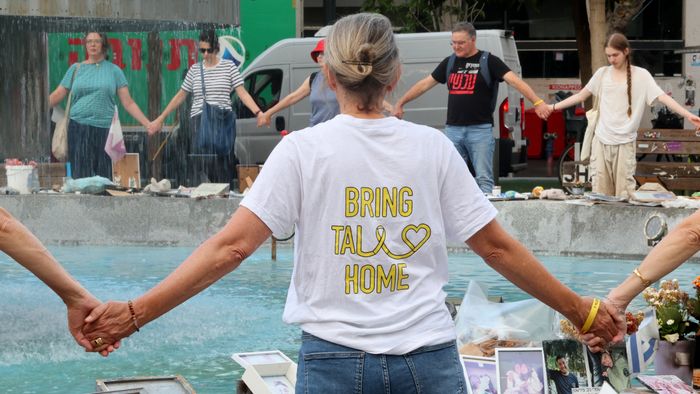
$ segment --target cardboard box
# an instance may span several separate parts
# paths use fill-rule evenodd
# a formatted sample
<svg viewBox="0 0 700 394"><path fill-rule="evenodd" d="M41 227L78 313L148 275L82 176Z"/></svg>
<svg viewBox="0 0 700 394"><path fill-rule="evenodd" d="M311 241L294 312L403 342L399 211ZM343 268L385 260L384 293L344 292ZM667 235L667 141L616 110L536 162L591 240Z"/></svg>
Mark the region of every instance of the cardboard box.
<svg viewBox="0 0 700 394"><path fill-rule="evenodd" d="M259 173L263 165L252 165L254 166L246 165L237 165L237 174L239 189L240 194L249 186L245 179L248 178L252 181L254 181Z"/></svg>
<svg viewBox="0 0 700 394"><path fill-rule="evenodd" d="M139 153L127 153L121 160L113 164L113 172L112 176L113 182L124 187L132 187L141 188L141 181L139 161ZM135 185L130 185L129 182L130 178L135 181Z"/></svg>

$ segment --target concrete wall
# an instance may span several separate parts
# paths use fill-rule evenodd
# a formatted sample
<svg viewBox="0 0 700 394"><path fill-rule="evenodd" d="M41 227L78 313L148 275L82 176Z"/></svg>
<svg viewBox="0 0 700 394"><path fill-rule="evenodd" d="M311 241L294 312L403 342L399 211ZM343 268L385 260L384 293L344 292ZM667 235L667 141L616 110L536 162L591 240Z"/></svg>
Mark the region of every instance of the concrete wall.
<svg viewBox="0 0 700 394"><path fill-rule="evenodd" d="M192 199L176 198L128 197L113 198L85 195L28 195L24 196L0 196L0 205L18 218L46 244L133 245L197 245L223 227L237 207L239 201L222 199L198 201Z"/></svg>
<svg viewBox="0 0 700 394"><path fill-rule="evenodd" d="M43 16L136 19L159 20L186 20L192 22L208 22L238 25L240 19L239 10L239 0L134 0L124 1L102 0L0 0L0 15Z"/></svg>
<svg viewBox="0 0 700 394"><path fill-rule="evenodd" d="M192 246L197 245L223 227L238 206L239 200L199 200L172 198L138 197L104 197L72 195L51 196L47 195L30 195L26 196L0 196L0 205L18 218L44 242L50 244L139 245L167 245ZM643 230L646 220L656 213L667 221L670 229L693 212L692 210L602 205L589 207L566 204L560 201L528 201L496 202L499 213L498 220L507 230L536 254L600 256L639 259L649 252ZM452 248L465 248L459 243Z"/></svg>

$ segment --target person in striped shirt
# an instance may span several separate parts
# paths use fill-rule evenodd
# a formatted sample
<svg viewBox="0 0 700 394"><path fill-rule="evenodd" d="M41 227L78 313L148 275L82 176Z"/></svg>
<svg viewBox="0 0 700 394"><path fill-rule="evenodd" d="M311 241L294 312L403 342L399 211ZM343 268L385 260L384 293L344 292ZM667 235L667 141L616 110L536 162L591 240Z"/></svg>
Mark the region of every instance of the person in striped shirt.
<svg viewBox="0 0 700 394"><path fill-rule="evenodd" d="M202 54L204 60L191 66L180 89L159 116L149 124L148 129L149 136L161 131L165 119L171 112L180 106L190 92L193 96L190 114L190 130L193 130L192 136L194 137L199 129L204 99L202 89L201 66L203 70L207 99L207 103L212 104L232 110L231 93L235 91L243 103L259 120L264 114L245 88L237 66L231 60L218 58L219 46L218 39L214 30L206 30L201 32L199 39L199 50ZM216 160L207 168L207 175L210 181L225 183L229 183L233 180L234 169L230 154L216 156ZM231 146L235 146L235 128L230 132L234 134L234 142ZM212 153L199 151L195 153Z"/></svg>

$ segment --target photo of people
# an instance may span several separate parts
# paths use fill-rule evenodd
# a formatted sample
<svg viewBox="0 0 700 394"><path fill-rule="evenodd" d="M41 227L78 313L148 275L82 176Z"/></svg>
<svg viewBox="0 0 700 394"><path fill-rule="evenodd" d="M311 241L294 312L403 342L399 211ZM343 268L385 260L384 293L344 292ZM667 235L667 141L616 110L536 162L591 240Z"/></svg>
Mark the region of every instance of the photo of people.
<svg viewBox="0 0 700 394"><path fill-rule="evenodd" d="M543 346L547 376L549 387L554 389L557 394L572 394L572 389L589 386L587 375L586 362L583 345L577 341L569 339L563 339L561 340L543 341Z"/></svg>
<svg viewBox="0 0 700 394"><path fill-rule="evenodd" d="M608 382L615 390L619 392L631 387L630 375L631 375L628 362L626 348L624 344L619 344L602 353L592 353L586 350L589 368L591 372L591 380L592 386L597 387L602 386L603 382Z"/></svg>
<svg viewBox="0 0 700 394"><path fill-rule="evenodd" d="M672 375L647 376L641 375L637 377L637 379L658 394L693 394L693 389L676 376Z"/></svg>
<svg viewBox="0 0 700 394"><path fill-rule="evenodd" d="M465 376L468 383L468 394L497 394L497 381L496 364L494 358L489 358L466 356L462 356L462 362L465 372Z"/></svg>
<svg viewBox="0 0 700 394"><path fill-rule="evenodd" d="M498 392L504 394L535 394L547 392L547 382L544 378L544 358L542 348L496 348L496 362L498 378Z"/></svg>

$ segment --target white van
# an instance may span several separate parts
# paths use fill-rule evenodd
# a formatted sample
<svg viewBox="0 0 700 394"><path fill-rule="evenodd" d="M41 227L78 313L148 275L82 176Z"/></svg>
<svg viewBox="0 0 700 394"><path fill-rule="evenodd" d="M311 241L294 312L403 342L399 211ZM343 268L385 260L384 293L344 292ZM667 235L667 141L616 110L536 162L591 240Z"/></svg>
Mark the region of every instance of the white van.
<svg viewBox="0 0 700 394"><path fill-rule="evenodd" d="M320 70L309 55L319 38L284 39L269 48L252 61L243 74L245 87L264 111L294 90L313 72ZM311 110L308 98L277 113L273 118L271 127L257 128L255 116L237 100L235 106L238 110L236 148L236 156L241 164L262 164L280 139L280 130L294 131L308 126ZM495 172L505 176L527 166L526 143L522 135L524 100L519 92L505 83L500 83L496 109L494 113L494 134L498 147L495 157ZM451 32L426 33L397 34L396 38L402 62L402 76L396 93L386 100L393 103L419 80L430 74L441 61L452 53L450 42ZM446 121L447 91L445 85L435 87L404 107L404 119L417 123L431 126L442 130ZM514 39L509 32L502 30L478 30L477 35L477 47L502 59L518 76L522 74Z"/></svg>

